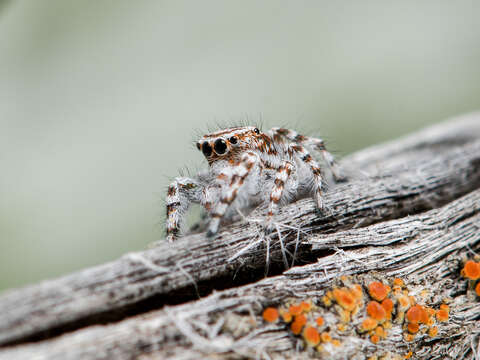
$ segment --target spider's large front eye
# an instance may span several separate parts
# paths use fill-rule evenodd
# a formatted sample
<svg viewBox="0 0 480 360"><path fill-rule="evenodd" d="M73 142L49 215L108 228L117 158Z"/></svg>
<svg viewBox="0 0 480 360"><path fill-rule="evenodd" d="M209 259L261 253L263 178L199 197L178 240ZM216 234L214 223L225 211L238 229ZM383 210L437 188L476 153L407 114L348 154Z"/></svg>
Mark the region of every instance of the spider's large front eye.
<svg viewBox="0 0 480 360"><path fill-rule="evenodd" d="M214 148L215 152L220 155L225 153L227 149L227 145L225 141L222 139L218 139L215 141Z"/></svg>
<svg viewBox="0 0 480 360"><path fill-rule="evenodd" d="M258 128L255 128L254 131L256 134L259 134L260 132Z"/></svg>
<svg viewBox="0 0 480 360"><path fill-rule="evenodd" d="M212 148L208 142L204 142L202 145L202 151L204 155L208 157L209 156L212 154Z"/></svg>

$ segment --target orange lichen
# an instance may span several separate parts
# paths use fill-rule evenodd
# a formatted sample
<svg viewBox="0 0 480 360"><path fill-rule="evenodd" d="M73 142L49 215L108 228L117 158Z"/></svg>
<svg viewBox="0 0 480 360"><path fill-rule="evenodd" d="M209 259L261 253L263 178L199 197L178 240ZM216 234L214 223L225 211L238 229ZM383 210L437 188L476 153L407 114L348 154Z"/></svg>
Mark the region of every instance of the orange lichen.
<svg viewBox="0 0 480 360"><path fill-rule="evenodd" d="M333 295L337 303L343 308L349 311L353 310L355 306L355 299L349 291L345 288L337 288L333 290Z"/></svg>
<svg viewBox="0 0 480 360"><path fill-rule="evenodd" d="M399 295L397 299L399 305L399 309L400 311L404 311L408 309L410 306L411 305L410 300L407 296L403 295Z"/></svg>
<svg viewBox="0 0 480 360"><path fill-rule="evenodd" d="M386 336L386 332L385 332L383 327L381 326L377 326L377 328L375 330L375 334L379 336L381 338L385 338Z"/></svg>
<svg viewBox="0 0 480 360"><path fill-rule="evenodd" d="M391 313L393 309L394 305L392 300L389 298L387 298L382 301L381 306L384 308L388 315L391 315Z"/></svg>
<svg viewBox="0 0 480 360"><path fill-rule="evenodd" d="M326 307L330 307L332 304L331 298L326 295L322 297L322 300L324 304Z"/></svg>
<svg viewBox="0 0 480 360"><path fill-rule="evenodd" d="M404 335L404 340L408 342L410 342L414 340L415 336L414 334L406 333Z"/></svg>
<svg viewBox="0 0 480 360"><path fill-rule="evenodd" d="M441 310L445 310L445 311L449 312L450 309L448 305L446 304L441 304L440 307Z"/></svg>
<svg viewBox="0 0 480 360"><path fill-rule="evenodd" d="M300 314L302 315L295 316L294 321L303 324L301 325L305 325L307 323L307 319L305 315L304 314Z"/></svg>
<svg viewBox="0 0 480 360"><path fill-rule="evenodd" d="M363 297L363 293L361 285L357 284L354 284L350 289L350 293L351 293L353 297L359 300L361 300Z"/></svg>
<svg viewBox="0 0 480 360"><path fill-rule="evenodd" d="M305 324L299 321L295 320L296 321L293 321L290 327L293 334L298 335L301 333L302 329Z"/></svg>
<svg viewBox="0 0 480 360"><path fill-rule="evenodd" d="M300 306L303 312L309 312L312 308L312 304L310 302L302 301L300 304Z"/></svg>
<svg viewBox="0 0 480 360"><path fill-rule="evenodd" d="M371 336L370 339L372 343L376 344L380 341L380 337L377 335L375 334Z"/></svg>
<svg viewBox="0 0 480 360"><path fill-rule="evenodd" d="M377 320L374 319L370 317L368 317L362 322L361 327L361 331L368 331L372 330L376 328L378 324Z"/></svg>
<svg viewBox="0 0 480 360"><path fill-rule="evenodd" d="M302 307L300 305L292 304L291 306L290 304L289 310L290 314L294 316L299 315L302 313Z"/></svg>
<svg viewBox="0 0 480 360"><path fill-rule="evenodd" d="M336 347L342 346L341 345L341 343L338 339L334 339L330 342Z"/></svg>
<svg viewBox="0 0 480 360"><path fill-rule="evenodd" d="M449 312L443 309L441 309L437 311L436 314L437 321L442 322L448 321L449 317Z"/></svg>
<svg viewBox="0 0 480 360"><path fill-rule="evenodd" d="M307 344L311 346L315 346L319 344L320 340L320 335L317 330L316 328L309 326L305 328L303 332L303 336Z"/></svg>
<svg viewBox="0 0 480 360"><path fill-rule="evenodd" d="M406 316L408 321L412 323L427 323L428 319L428 314L426 310L420 305L419 306L418 304L413 306L407 311Z"/></svg>
<svg viewBox="0 0 480 360"><path fill-rule="evenodd" d="M324 320L323 317L317 317L316 319L316 323L318 326L322 326L324 324Z"/></svg>
<svg viewBox="0 0 480 360"><path fill-rule="evenodd" d="M409 359L412 357L413 353L414 352L410 351L403 357L408 360Z"/></svg>
<svg viewBox="0 0 480 360"><path fill-rule="evenodd" d="M323 343L324 342L330 342L332 340L330 334L326 332L322 332L320 336Z"/></svg>
<svg viewBox="0 0 480 360"><path fill-rule="evenodd" d="M475 290L476 293L479 297L480 295L480 282L476 285Z"/></svg>
<svg viewBox="0 0 480 360"><path fill-rule="evenodd" d="M345 332L347 330L347 326L344 324L341 323L337 325L337 329L341 332Z"/></svg>
<svg viewBox="0 0 480 360"><path fill-rule="evenodd" d="M385 329L391 329L392 327L392 323L389 321L387 321L383 323L384 330Z"/></svg>
<svg viewBox="0 0 480 360"><path fill-rule="evenodd" d="M263 313L263 319L268 322L275 322L278 320L279 316L278 310L276 308L272 307L269 307L265 309Z"/></svg>
<svg viewBox="0 0 480 360"><path fill-rule="evenodd" d="M383 321L387 318L387 314L385 310L379 303L375 301L372 301L368 303L366 310L367 310L367 314L374 319L379 321Z"/></svg>
<svg viewBox="0 0 480 360"><path fill-rule="evenodd" d="M472 280L476 280L480 278L480 264L477 263L471 260L470 260L468 261L467 261L464 267L461 272L461 275Z"/></svg>
<svg viewBox="0 0 480 360"><path fill-rule="evenodd" d="M435 325L433 328L432 326L429 330L429 336L431 337L435 337L438 333L438 329Z"/></svg>
<svg viewBox="0 0 480 360"><path fill-rule="evenodd" d="M395 278L393 281L393 285L402 287L404 286L404 282L403 280L399 278Z"/></svg>
<svg viewBox="0 0 480 360"><path fill-rule="evenodd" d="M289 323L292 321L293 316L287 311L281 308L280 313L284 322Z"/></svg>
<svg viewBox="0 0 480 360"><path fill-rule="evenodd" d="M340 280L344 282L346 282L348 280L348 276L344 275L342 275L341 277L340 275Z"/></svg>
<svg viewBox="0 0 480 360"><path fill-rule="evenodd" d="M368 289L370 296L374 299L378 301L381 301L386 298L386 297L390 291L390 287L380 282L373 282L369 284Z"/></svg>
<svg viewBox="0 0 480 360"><path fill-rule="evenodd" d="M417 323L409 323L407 327L408 332L412 334L414 334L418 332L419 328L419 324Z"/></svg>
<svg viewBox="0 0 480 360"><path fill-rule="evenodd" d="M340 321L344 323L346 323L350 322L351 318L351 313L348 311L344 309L338 309L338 312L340 317Z"/></svg>
<svg viewBox="0 0 480 360"><path fill-rule="evenodd" d="M421 313L421 318L420 322L424 324L426 324L428 322L429 316L428 312L425 309L425 308L420 305L416 305L414 306L419 306L421 307L423 311Z"/></svg>

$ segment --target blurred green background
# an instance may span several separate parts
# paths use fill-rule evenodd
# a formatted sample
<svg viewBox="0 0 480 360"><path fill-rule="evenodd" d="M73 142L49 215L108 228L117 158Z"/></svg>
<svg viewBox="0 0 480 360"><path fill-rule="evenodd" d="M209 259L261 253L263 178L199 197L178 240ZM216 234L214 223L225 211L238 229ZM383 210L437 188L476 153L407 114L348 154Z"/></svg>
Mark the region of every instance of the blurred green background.
<svg viewBox="0 0 480 360"><path fill-rule="evenodd" d="M480 1L152 1L0 1L0 289L23 285L117 258L128 251L138 250L163 237L163 198L167 183L185 166L195 169L205 163L200 153L191 145L195 134L216 121L263 120L264 127L287 124L301 130L319 132L338 154L345 154L374 143L394 138L445 118L480 108Z"/></svg>

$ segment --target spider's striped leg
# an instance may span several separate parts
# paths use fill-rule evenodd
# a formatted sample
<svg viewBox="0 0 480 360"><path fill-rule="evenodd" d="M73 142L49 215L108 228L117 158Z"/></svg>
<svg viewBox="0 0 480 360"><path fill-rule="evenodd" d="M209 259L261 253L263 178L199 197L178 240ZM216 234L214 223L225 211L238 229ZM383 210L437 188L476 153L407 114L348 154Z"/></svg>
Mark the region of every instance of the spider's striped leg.
<svg viewBox="0 0 480 360"><path fill-rule="evenodd" d="M188 178L176 178L170 185L168 188L166 200L166 224L167 240L170 242L174 241L179 236L184 217L191 203L200 203L202 195L202 186L198 181Z"/></svg>
<svg viewBox="0 0 480 360"><path fill-rule="evenodd" d="M271 194L270 193L269 210L267 216L267 224L266 228L269 233L272 229L272 218L278 211L280 201L284 192L285 186L292 172L295 171L294 165L288 161L283 161L277 171L274 184Z"/></svg>
<svg viewBox="0 0 480 360"><path fill-rule="evenodd" d="M322 188L322 184L323 176L319 165L316 160L314 160L310 154L303 146L296 144L291 144L288 148L288 152L291 157L295 158L304 163L305 163L310 170L313 176L313 196L318 208L321 210L323 209Z"/></svg>
<svg viewBox="0 0 480 360"><path fill-rule="evenodd" d="M347 178L342 172L338 164L335 160L332 154L329 152L324 148L321 151L322 156L329 166L330 170L333 175L334 180L337 182L343 182L347 180Z"/></svg>
<svg viewBox="0 0 480 360"><path fill-rule="evenodd" d="M246 178L252 171L254 167L260 167L260 159L254 152L247 152L242 157L240 161L233 169L229 176L225 174L223 175L227 177L226 182L226 186L223 190L220 199L211 213L211 219L208 227L207 234L208 237L212 237L217 233L221 219L225 214L229 206L236 198L239 190L243 184Z"/></svg>
<svg viewBox="0 0 480 360"><path fill-rule="evenodd" d="M326 148L323 140L318 138L310 137L299 134L295 131L290 129L280 128L271 128L270 133L274 138L284 137L289 140L296 143L313 148L314 150L319 151L322 156L324 160L328 165L333 175L335 181L338 182L345 181L346 177L342 174L341 170L335 160L333 156Z"/></svg>

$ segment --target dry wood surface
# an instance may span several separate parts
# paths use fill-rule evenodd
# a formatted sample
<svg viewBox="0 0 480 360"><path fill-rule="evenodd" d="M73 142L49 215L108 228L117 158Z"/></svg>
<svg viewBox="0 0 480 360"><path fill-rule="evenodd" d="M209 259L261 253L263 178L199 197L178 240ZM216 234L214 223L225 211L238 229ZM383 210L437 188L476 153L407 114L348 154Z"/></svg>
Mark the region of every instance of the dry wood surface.
<svg viewBox="0 0 480 360"><path fill-rule="evenodd" d="M346 157L340 162L349 178L347 182L333 186L325 195L326 212L318 213L312 200L306 199L284 207L276 219L277 231L266 237L261 230L264 209L257 209L243 221L224 228L214 240L205 238L204 233L188 235L172 244L161 241L149 250L127 254L116 261L0 295L0 359L157 358L344 358L365 359L371 356L402 357L411 352L412 359L474 358L479 355L480 319L480 301L470 283L459 274L466 259L474 257L480 247L480 114L471 114L448 121L386 144L377 145ZM420 334L406 341L405 324L393 321L387 336L377 343L371 341L370 335L359 331L368 299L368 284L375 280L392 285L393 278L401 278L406 284L404 290L419 303L434 310L447 303L451 312L448 321L437 323L438 335ZM288 324L281 321L269 323L262 320L262 310L269 306L284 307L295 301L308 301L325 320L324 330L341 345L326 342L320 350L304 344L302 337L293 335ZM326 306L322 297L336 286L349 288L354 284L362 285L365 301L347 323L340 321L338 304Z"/></svg>

